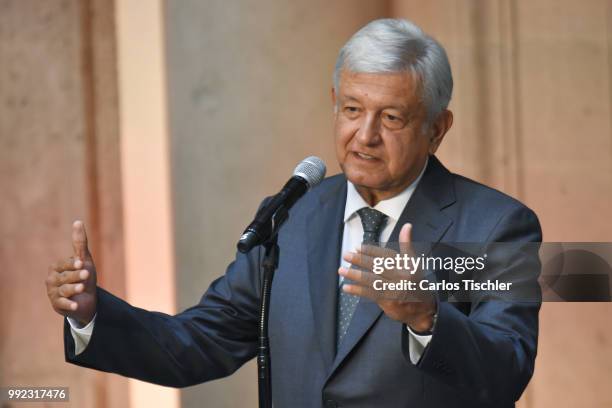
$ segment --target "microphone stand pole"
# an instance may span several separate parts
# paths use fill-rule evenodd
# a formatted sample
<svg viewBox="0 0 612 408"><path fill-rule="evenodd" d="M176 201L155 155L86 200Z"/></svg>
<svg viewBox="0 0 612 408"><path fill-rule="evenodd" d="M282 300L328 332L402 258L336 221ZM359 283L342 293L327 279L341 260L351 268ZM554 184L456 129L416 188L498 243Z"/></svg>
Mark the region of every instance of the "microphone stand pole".
<svg viewBox="0 0 612 408"><path fill-rule="evenodd" d="M263 274L260 303L259 329L257 361L258 373L259 403L259 408L272 408L271 364L270 357L270 349L268 331L268 325L269 309L271 290L274 274L278 266L279 254L280 250L278 244L278 230L288 217L288 212L283 205L277 211L272 218L272 223L271 227L272 233L269 238L263 245L265 249L265 255L262 261Z"/></svg>

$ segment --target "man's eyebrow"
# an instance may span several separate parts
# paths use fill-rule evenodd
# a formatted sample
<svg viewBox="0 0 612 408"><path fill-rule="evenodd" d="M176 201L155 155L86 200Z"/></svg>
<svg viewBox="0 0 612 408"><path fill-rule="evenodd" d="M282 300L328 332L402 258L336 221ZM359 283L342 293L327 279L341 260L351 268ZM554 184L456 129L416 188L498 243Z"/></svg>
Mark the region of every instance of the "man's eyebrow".
<svg viewBox="0 0 612 408"><path fill-rule="evenodd" d="M402 103L396 103L398 104L387 105L382 108L385 109L395 109L403 111L412 111L411 106L410 104ZM361 103L359 99L356 97L351 95L345 94L339 99L343 100L347 100L354 101L360 103Z"/></svg>
<svg viewBox="0 0 612 408"><path fill-rule="evenodd" d="M353 96L349 95L343 95L343 98L341 99L345 99L353 101L359 102L359 99Z"/></svg>

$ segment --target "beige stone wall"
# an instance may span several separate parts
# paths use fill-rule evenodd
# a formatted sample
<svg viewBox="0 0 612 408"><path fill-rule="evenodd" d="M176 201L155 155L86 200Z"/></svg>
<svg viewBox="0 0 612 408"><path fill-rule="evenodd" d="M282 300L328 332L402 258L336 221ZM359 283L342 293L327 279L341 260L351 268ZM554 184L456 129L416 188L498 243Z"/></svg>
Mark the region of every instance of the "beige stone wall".
<svg viewBox="0 0 612 408"><path fill-rule="evenodd" d="M47 385L70 386L71 406L89 407L120 406L126 395L125 380L70 366L63 361L62 319L52 311L46 298L44 283L48 264L71 254L70 225L75 218L83 218L87 223L102 285L123 296L123 253L116 99L114 21L112 1L1 0L0 5L0 169L0 183L2 194L0 201L0 258L2 262L0 293L0 385Z"/></svg>

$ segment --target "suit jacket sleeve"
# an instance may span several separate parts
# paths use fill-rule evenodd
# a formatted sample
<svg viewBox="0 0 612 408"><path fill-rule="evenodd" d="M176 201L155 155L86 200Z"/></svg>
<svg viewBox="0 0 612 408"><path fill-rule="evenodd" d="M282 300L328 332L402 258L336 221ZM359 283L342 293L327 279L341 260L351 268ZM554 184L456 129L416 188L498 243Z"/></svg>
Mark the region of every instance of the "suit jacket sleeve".
<svg viewBox="0 0 612 408"><path fill-rule="evenodd" d="M166 386L183 387L226 376L232 373L256 354L260 288L260 248L256 247L249 255L238 254L235 260L228 268L225 275L213 282L198 304L174 316L145 310L132 306L99 287L95 328L87 348L79 356L74 354L74 343L68 323L64 324L65 359L71 363Z"/></svg>
<svg viewBox="0 0 612 408"><path fill-rule="evenodd" d="M444 301L439 303L437 321L432 338L417 366L426 373L484 404L507 404L518 400L533 373L537 345L538 319L541 297L537 281L541 264L531 245L531 250L512 254L488 253L487 265L494 265L494 273L489 278L513 283L513 287L530 288L536 292L536 300L529 302L512 302L508 300L493 300L480 293L472 294L468 312L463 312L452 304ZM540 225L535 214L525 206L508 210L492 232L488 242L514 242L518 243L541 242L542 237ZM403 334L404 355L409 359L407 332Z"/></svg>

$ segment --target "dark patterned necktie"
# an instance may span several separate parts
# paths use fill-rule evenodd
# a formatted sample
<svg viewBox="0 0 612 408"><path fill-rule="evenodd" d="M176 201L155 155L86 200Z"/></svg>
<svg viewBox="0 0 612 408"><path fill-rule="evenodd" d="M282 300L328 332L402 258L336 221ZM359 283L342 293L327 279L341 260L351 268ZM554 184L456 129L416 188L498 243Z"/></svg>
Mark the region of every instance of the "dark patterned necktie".
<svg viewBox="0 0 612 408"><path fill-rule="evenodd" d="M345 293L342 289L342 285L346 283L350 283L350 280L344 279L339 289L339 294L337 316L338 316L337 329L337 348L340 345L347 331L359 300L358 296ZM378 244L380 239L380 235L386 223L388 217L380 211L370 208L363 208L357 211L360 217L364 232L362 240L364 244Z"/></svg>

